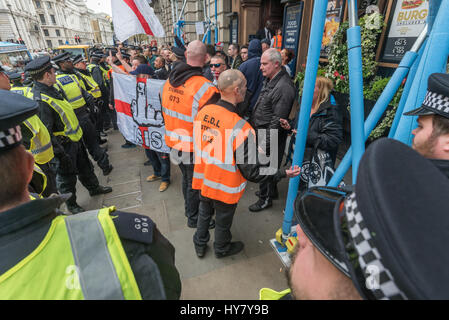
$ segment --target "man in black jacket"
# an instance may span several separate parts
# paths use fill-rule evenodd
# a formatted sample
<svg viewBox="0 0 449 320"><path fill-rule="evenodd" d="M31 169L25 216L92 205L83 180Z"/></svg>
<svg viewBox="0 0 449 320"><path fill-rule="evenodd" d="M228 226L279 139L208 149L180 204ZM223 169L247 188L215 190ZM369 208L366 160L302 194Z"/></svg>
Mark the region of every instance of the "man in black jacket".
<svg viewBox="0 0 449 320"><path fill-rule="evenodd" d="M26 257L29 268L22 268L19 275L26 277L32 277L34 281L27 285L29 299L59 299L68 297L63 293L76 289L69 287L70 277L65 265L62 269L52 268L63 274L67 273L67 279L61 278L66 287L51 291L53 283L47 282L47 278L53 276L38 272L51 264L57 264L65 247L61 242L57 248L49 246L65 237L57 237L54 231L56 227L55 219L63 214L57 209L71 195L64 195L43 199L30 201L27 185L33 173L34 160L31 154L27 152L21 143L20 123L37 112L38 106L37 102L4 90L0 90L0 136L8 138L0 141L0 182L0 223L2 227L0 233L0 274L2 275L16 267L11 275L9 285L14 284L17 267ZM109 214L111 223L108 228L102 227L91 230L78 229L87 238L104 239L104 245L111 244L111 239L105 236L117 233L120 243L112 242L122 247L126 256L113 258L131 266L130 272L134 277L140 296L144 299L179 299L181 291L181 283L174 259L175 250L171 243L161 234L152 220L146 216L112 210ZM74 260L74 266L77 273L88 277L81 277L80 288L85 299L93 299L124 298L124 293L119 289L132 287L132 283L118 283L118 288L104 283L100 280L90 281L89 277L101 277L106 274L105 270L118 268L122 271L127 268L113 265L111 260L101 260L101 252L88 252L90 258L82 259L83 246L76 246L73 235L77 231L73 227L66 237L70 248L81 248ZM0 295L0 299L23 299L21 283L19 277L15 293L9 292L8 298ZM87 212L77 216L66 217L64 221L81 221L89 216ZM33 252L46 253L50 261L38 260ZM5 281L0 286L0 292L5 292ZM107 279L111 283L119 279L112 277ZM111 258L111 250L106 250L107 257ZM85 246L90 240L83 240ZM39 270L31 269L30 264Z"/></svg>
<svg viewBox="0 0 449 320"><path fill-rule="evenodd" d="M264 77L266 77L264 84L252 113L250 121L253 127L257 130L259 150L261 149L270 160L272 169L278 169L281 164L286 142L287 132L280 126L280 119L283 119L289 115L296 95L296 90L293 83L288 74L282 66L282 61L280 53L275 49L268 49L261 57L261 69ZM259 199L256 203L250 206L249 210L255 212L271 207L273 198L277 198L277 188L276 183L270 182L264 182L260 184Z"/></svg>

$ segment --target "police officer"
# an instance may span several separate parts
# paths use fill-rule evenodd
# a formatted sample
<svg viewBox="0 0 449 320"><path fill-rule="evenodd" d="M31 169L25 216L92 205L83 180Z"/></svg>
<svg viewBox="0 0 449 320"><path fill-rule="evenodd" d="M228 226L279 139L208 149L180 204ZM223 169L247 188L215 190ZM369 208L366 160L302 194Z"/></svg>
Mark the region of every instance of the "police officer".
<svg viewBox="0 0 449 320"><path fill-rule="evenodd" d="M418 127L411 132L414 135L412 147L423 156L429 159L443 172L449 177L449 74L435 73L430 75L428 82L428 89L422 106L404 114L408 116L417 116Z"/></svg>
<svg viewBox="0 0 449 320"><path fill-rule="evenodd" d="M271 176L266 168L262 167L256 158L256 143L254 130L249 123L241 118L237 113L237 104L245 100L246 88L246 80L243 74L238 70L233 69L222 72L218 80L218 87L222 98L217 103L204 106L199 112L195 119L194 128L195 163L192 186L201 192L197 230L193 239L197 256L204 257L210 235L208 229L209 224L215 210L216 224L214 248L216 257L221 258L235 254L241 251L244 245L241 241L231 242L231 234L230 230L237 205L244 192L247 180L254 182L277 181L286 176L294 177L300 174L300 167L289 170L275 170Z"/></svg>
<svg viewBox="0 0 449 320"><path fill-rule="evenodd" d="M171 157L174 161L178 162L183 176L182 187L183 194L185 201L185 214L188 219L187 225L191 228L196 228L198 216L199 198L199 191L192 189L192 182L194 166L193 155L193 122L196 115L201 108L205 105L216 102L219 98L219 93L213 84L202 75L202 69L206 60L206 47L201 41L195 40L190 43L186 51L186 59L187 63L180 61L174 65L168 80L163 87L161 101L162 109L166 130L165 139L167 146L172 149Z"/></svg>
<svg viewBox="0 0 449 320"><path fill-rule="evenodd" d="M60 68L57 73L56 84L62 93L63 91L73 108L76 115L83 130L83 141L91 155L103 172L104 176L109 175L113 168L109 161L108 155L105 149L101 148L99 144L99 139L95 130L95 127L91 120L90 113L94 112L95 104L93 96L87 92L82 77L78 77L74 70L73 64L70 57L69 52L59 54L52 59L58 66Z"/></svg>
<svg viewBox="0 0 449 320"><path fill-rule="evenodd" d="M96 83L91 74L87 69L87 65L86 60L81 56L83 55L78 55L73 59L74 71L80 81L82 81L87 91L93 96L94 100L94 107L92 111L91 109L90 116L91 120L96 129L97 123L101 117L100 113L100 109L98 106L104 103L101 97L101 91L99 85ZM105 143L108 141L105 139L101 139L99 132L97 130L97 139L100 145Z"/></svg>
<svg viewBox="0 0 449 320"><path fill-rule="evenodd" d="M87 212L73 216L65 216L57 209L69 196L64 195L30 201L27 185L33 172L33 157L21 146L21 133L19 124L37 112L38 103L4 90L0 90L0 178L0 248L0 274L9 276L0 279L0 300L21 299L52 300L99 299L179 299L181 290L180 278L174 262L174 248L166 238L159 232L150 217L116 211L113 207Z"/></svg>
<svg viewBox="0 0 449 320"><path fill-rule="evenodd" d="M36 163L33 177L29 188L41 196L47 197L54 193L57 193L55 173L50 164L50 162L54 157L53 147L52 146L50 136L47 129L37 115L34 115L21 123L21 130L23 138L23 143L25 147L34 157ZM20 74L9 74L12 86L7 81L0 81L0 89L7 90L24 96L28 98L32 99L31 88L22 86Z"/></svg>
<svg viewBox="0 0 449 320"><path fill-rule="evenodd" d="M101 133L107 128L107 123L110 122L110 118L108 109L109 103L110 89L110 85L107 76L107 71L102 65L103 60L107 57L104 53L96 51L91 56L91 63L86 67L91 74L95 82L99 85L101 92L101 98L103 103L99 104L100 112L100 116L99 120L96 125L97 131Z"/></svg>
<svg viewBox="0 0 449 320"><path fill-rule="evenodd" d="M85 148L81 140L83 133L76 116L71 105L66 99L64 93L57 90L54 86L56 83L56 76L55 71L49 57L40 57L27 64L26 69L30 74L35 82L33 89L33 99L39 103L39 117L47 128L50 134L55 156L58 190L62 193L72 193L72 196L68 199L67 204L68 210L73 213L79 213L85 211L76 203L76 179L77 175L83 185L89 190L89 194L92 196L111 192L113 188L100 186L92 164L89 159Z"/></svg>

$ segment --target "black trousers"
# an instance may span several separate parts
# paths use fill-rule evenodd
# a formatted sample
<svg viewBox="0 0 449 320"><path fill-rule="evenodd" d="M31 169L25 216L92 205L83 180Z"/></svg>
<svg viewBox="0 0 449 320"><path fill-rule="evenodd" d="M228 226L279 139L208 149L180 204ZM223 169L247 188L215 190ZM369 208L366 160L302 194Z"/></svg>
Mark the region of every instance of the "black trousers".
<svg viewBox="0 0 449 320"><path fill-rule="evenodd" d="M45 197L49 197L52 193L57 193L56 176L55 171L49 161L48 163L42 164L38 164L41 169L45 174L47 178L47 185L42 195Z"/></svg>
<svg viewBox="0 0 449 320"><path fill-rule="evenodd" d="M200 200L199 213L197 225L197 229L193 237L194 244L198 247L205 247L210 239L209 224L215 212L216 217L214 249L216 253L225 253L229 251L232 237L230 229L232 225L233 219L237 206L237 204L227 204L220 201L207 198L200 195Z"/></svg>
<svg viewBox="0 0 449 320"><path fill-rule="evenodd" d="M92 157L97 163L99 167L103 170L109 168L110 164L107 153L105 149L101 148L99 144L98 133L95 128L90 116L86 109L82 111L77 113L78 120L83 131L83 135L82 139L89 153ZM82 108L85 109L85 107Z"/></svg>
<svg viewBox="0 0 449 320"><path fill-rule="evenodd" d="M189 221L194 224L198 221L199 199L199 191L192 189L192 181L193 179L194 165L192 161L191 164L180 163L179 166L181 170L182 174L182 190L184 198L185 206L185 214Z"/></svg>
<svg viewBox="0 0 449 320"><path fill-rule="evenodd" d="M65 152L69 157L66 161L71 161L72 166L72 170L67 171L66 166L61 165L61 160L55 157L56 169L56 180L58 189L61 194L72 193L71 198L66 202L70 205L76 203L76 188L77 176L84 187L90 191L95 190L99 185L99 181L95 174L93 165L89 159L86 149L82 142L83 141L75 142L70 141L64 144L63 145Z"/></svg>
<svg viewBox="0 0 449 320"><path fill-rule="evenodd" d="M262 199L270 198L277 193L277 182L270 180L269 181L260 183L259 186L259 197ZM277 170L281 167L283 157L286 144L287 134L284 130L280 129L278 130L277 149ZM272 150L271 146L269 145L270 141L268 139L266 148L268 156ZM261 146L264 147L266 146Z"/></svg>

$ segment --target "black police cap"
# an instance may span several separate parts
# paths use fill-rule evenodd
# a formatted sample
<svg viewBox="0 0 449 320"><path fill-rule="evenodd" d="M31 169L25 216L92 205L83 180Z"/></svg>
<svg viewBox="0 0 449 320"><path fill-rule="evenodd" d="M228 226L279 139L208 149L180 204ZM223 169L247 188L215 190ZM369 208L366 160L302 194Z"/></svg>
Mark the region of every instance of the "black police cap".
<svg viewBox="0 0 449 320"><path fill-rule="evenodd" d="M69 52L64 52L59 54L52 59L54 61L52 62L58 63L69 60L71 60L71 56Z"/></svg>
<svg viewBox="0 0 449 320"><path fill-rule="evenodd" d="M434 73L429 76L427 92L422 106L406 113L404 115L414 116L427 115L431 115L436 114L444 117L449 119L449 75L442 73Z"/></svg>
<svg viewBox="0 0 449 320"><path fill-rule="evenodd" d="M84 57L81 54L76 56L73 59L73 64L75 65L80 62L85 61Z"/></svg>
<svg viewBox="0 0 449 320"><path fill-rule="evenodd" d="M12 72L10 73L8 73L8 78L9 76L10 81L15 81L20 80L22 79L22 75L20 73Z"/></svg>
<svg viewBox="0 0 449 320"><path fill-rule="evenodd" d="M391 139L380 139L372 144L367 150L360 163L355 192L337 201L338 191L323 187L311 189L296 201L295 213L301 227L306 235L325 257L344 273L349 276L363 298L372 299L449 299L449 252L446 247L449 242L449 203L447 199L449 180L433 163L402 143ZM319 206L328 199L327 205ZM335 194L329 197L326 192Z"/></svg>
<svg viewBox="0 0 449 320"><path fill-rule="evenodd" d="M51 60L49 56L44 56L37 58L28 63L25 67L25 71L27 72L31 75L37 74L42 72L53 67Z"/></svg>
<svg viewBox="0 0 449 320"><path fill-rule="evenodd" d="M38 103L21 95L5 90L0 90L0 153L5 152L21 144L22 138L20 124L25 120L37 113L38 107Z"/></svg>

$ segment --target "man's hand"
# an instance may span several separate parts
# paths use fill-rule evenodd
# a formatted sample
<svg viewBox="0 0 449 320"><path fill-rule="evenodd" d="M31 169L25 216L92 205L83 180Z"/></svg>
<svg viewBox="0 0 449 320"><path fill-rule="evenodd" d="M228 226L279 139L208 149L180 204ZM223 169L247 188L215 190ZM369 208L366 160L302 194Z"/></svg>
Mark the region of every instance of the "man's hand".
<svg viewBox="0 0 449 320"><path fill-rule="evenodd" d="M113 57L111 52L109 49L109 55L106 59L107 63L110 65L112 65L113 62L112 61Z"/></svg>
<svg viewBox="0 0 449 320"><path fill-rule="evenodd" d="M290 130L291 128L290 124L289 124L288 120L284 119L281 118L280 121L281 127L286 130Z"/></svg>
<svg viewBox="0 0 449 320"><path fill-rule="evenodd" d="M123 59L123 57L120 50L118 50L116 56L119 61L122 61Z"/></svg>
<svg viewBox="0 0 449 320"><path fill-rule="evenodd" d="M109 108L110 110L114 110L114 106L111 104L109 104Z"/></svg>
<svg viewBox="0 0 449 320"><path fill-rule="evenodd" d="M300 167L296 165L292 169L288 169L286 170L286 174L288 178L292 178L297 176L299 175L301 171L301 167Z"/></svg>

